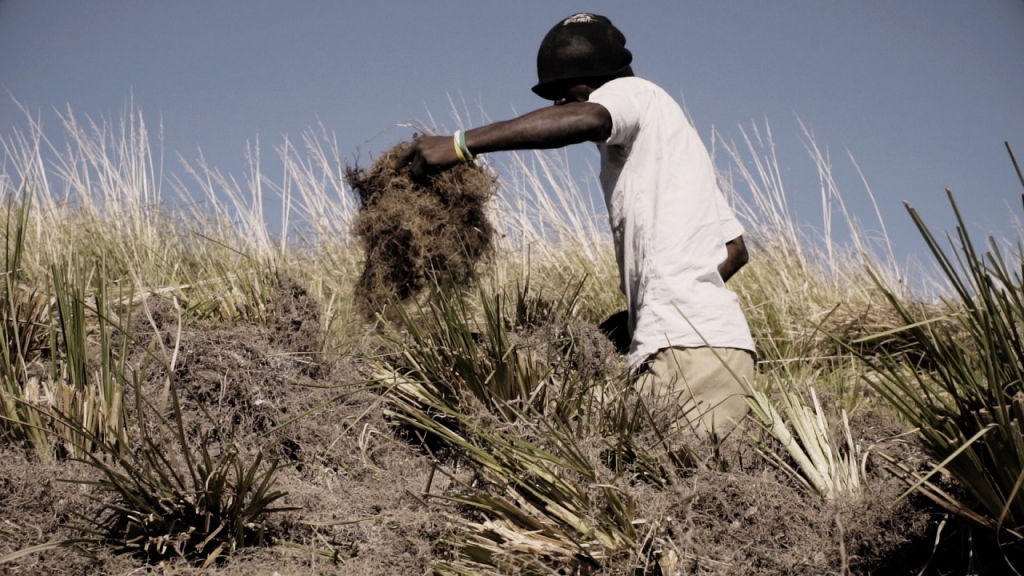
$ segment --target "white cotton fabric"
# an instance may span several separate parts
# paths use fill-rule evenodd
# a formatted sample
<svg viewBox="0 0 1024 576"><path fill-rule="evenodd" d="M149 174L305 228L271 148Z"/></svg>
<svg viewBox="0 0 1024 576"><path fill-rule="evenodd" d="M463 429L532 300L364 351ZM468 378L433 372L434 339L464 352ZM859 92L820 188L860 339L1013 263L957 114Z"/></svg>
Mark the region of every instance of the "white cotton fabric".
<svg viewBox="0 0 1024 576"><path fill-rule="evenodd" d="M621 278L621 287L629 304L629 324L632 342L628 360L634 367L662 348L713 346L754 351L754 343L736 295L726 287L716 267L727 258L726 242L742 235L744 230L720 191L707 149L677 103L657 85L634 76L609 81L589 95L589 101L605 107L612 117L612 133L606 142L597 144L601 154L601 182L607 206Z"/></svg>

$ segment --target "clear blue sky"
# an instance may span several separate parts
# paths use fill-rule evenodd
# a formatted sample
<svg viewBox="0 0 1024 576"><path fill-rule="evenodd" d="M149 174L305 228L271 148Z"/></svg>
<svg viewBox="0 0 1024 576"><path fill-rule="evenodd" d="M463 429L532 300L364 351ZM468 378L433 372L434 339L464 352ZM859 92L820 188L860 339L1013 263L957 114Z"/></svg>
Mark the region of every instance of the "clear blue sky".
<svg viewBox="0 0 1024 576"><path fill-rule="evenodd" d="M810 225L819 221L817 174L805 152L796 117L814 132L818 145L830 149L843 195L869 227L873 212L846 152L853 153L875 194L902 255L921 247L900 202L908 200L938 227L951 227L943 190L953 186L977 231L1015 237L1014 215L1021 216L1020 187L1002 143L1008 139L1024 161L1024 0L756 0L708 2L388 1L260 1L0 0L0 137L26 124L12 97L40 117L50 134L60 134L53 108L117 120L131 97L153 127L163 122L165 157L172 171L176 153L193 160L200 146L209 162L227 173L245 174L245 144L259 137L267 164L273 162L272 147L320 122L337 136L343 150L361 150L363 160L410 134L394 125L432 116L451 125L449 96L466 101L478 124L480 108L496 120L546 104L528 90L535 82L535 54L541 38L558 19L582 10L606 14L625 33L637 73L662 85L685 105L707 143L713 126L729 138L739 138L738 126L767 120L773 129L792 201Z"/></svg>

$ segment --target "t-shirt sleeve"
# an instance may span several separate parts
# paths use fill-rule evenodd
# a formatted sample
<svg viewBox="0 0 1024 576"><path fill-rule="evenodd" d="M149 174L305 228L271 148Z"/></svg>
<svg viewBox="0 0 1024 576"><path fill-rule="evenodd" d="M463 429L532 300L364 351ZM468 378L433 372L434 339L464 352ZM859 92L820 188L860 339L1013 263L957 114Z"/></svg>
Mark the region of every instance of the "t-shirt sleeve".
<svg viewBox="0 0 1024 576"><path fill-rule="evenodd" d="M730 241L744 234L745 229L736 217L734 212L730 206L721 190L716 187L715 193L716 207L718 213L719 219L726 242Z"/></svg>
<svg viewBox="0 0 1024 576"><path fill-rule="evenodd" d="M611 114L612 124L611 136L601 144L621 145L628 143L634 139L639 128L643 109L640 94L630 87L629 79L621 79L608 82L589 95L588 101L602 106Z"/></svg>

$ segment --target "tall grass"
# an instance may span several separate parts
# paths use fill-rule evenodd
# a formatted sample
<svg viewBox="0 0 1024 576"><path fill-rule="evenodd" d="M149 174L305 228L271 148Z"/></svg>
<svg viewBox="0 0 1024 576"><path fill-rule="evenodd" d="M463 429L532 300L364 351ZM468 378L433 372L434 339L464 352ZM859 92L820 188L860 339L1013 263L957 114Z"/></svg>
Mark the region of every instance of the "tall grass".
<svg viewBox="0 0 1024 576"><path fill-rule="evenodd" d="M524 338L524 330L566 326L577 312L578 287L548 302L526 288L511 293L484 294L483 318L478 322L467 310L459 295L439 293L425 314L402 316L401 328L413 341L396 347L403 352L382 365L381 379L394 389L390 412L397 420L440 442L479 471L478 481L442 498L477 509L485 518L463 522L468 541L456 540L457 560L436 569L440 575L491 568L537 571L546 563L575 571L615 565L630 554L639 541L635 503L622 486L626 479L653 470L664 476L656 448L637 441L644 408L629 391L628 380L578 369L579 359L588 355L583 339L569 332ZM445 471L449 464L439 459L435 464ZM594 441L602 446L595 454Z"/></svg>
<svg viewBox="0 0 1024 576"><path fill-rule="evenodd" d="M253 206L237 205L229 212L223 208L223 190L207 188L210 213L196 205L194 196L163 197L164 176L149 147L149 136L141 115L132 112L119 125L82 123L70 112L59 116L67 137L63 147L54 146L37 123L3 141L5 177L0 179L5 227L3 301L0 314L5 346L0 376L0 432L5 440L27 447L40 458L69 457L92 464L103 477L90 484L105 513L98 517L82 516L87 541L153 557L181 556L209 563L226 551L264 541L264 517L284 494L273 489L277 463L266 463L262 453L244 454L230 444L215 446L206 438L193 439L184 430L171 357L161 357L173 410L141 390L147 367L128 366L132 312L146 298L157 294L184 304L184 315L225 319L264 319L280 273L299 270L312 253L271 241L271 233ZM308 188L318 169L311 167L296 180ZM126 390L131 388L134 405L125 407ZM212 171L206 172L207 183L219 182ZM218 442L231 442L221 430ZM336 270L355 260L349 255Z"/></svg>
<svg viewBox="0 0 1024 576"><path fill-rule="evenodd" d="M124 384L130 377L136 403L132 416L140 437L131 451L124 450L122 437L115 442L84 427L85 419L63 414L58 421L91 442L90 450L78 458L102 473L100 479L75 481L95 489L103 512L97 516L77 515L82 524L76 528L87 536L81 541L99 545L108 545L116 551L138 554L152 560L180 557L210 566L221 555L246 546L266 544L267 515L294 508L272 506L287 494L275 488L278 461L265 462L263 449L253 454L244 453L209 414L203 413L216 441L203 437L193 440L185 429L178 385L166 358L157 358L152 365L162 364L167 376L171 412L166 417L164 407L146 397L140 386L146 372L119 372L113 377Z"/></svg>
<svg viewBox="0 0 1024 576"><path fill-rule="evenodd" d="M22 282L21 258L24 253L24 242L27 216L32 195L27 186L21 195L21 208L14 209L12 200L8 199L4 249L4 270L0 308L0 329L3 339L0 360L0 377L2 384L0 391L0 431L5 439L25 443L35 452L45 457L49 455L49 442L42 415L34 408L39 396L39 375L33 378L28 375L28 366L40 357L40 351L49 335L44 329L49 311L49 291L30 287Z"/></svg>
<svg viewBox="0 0 1024 576"><path fill-rule="evenodd" d="M179 439L188 477L176 477L154 443L138 462L124 455L123 358L108 335L127 320L131 308L156 293L181 303L184 315L225 320L264 319L280 273L297 277L322 304L333 352L346 351L367 332L350 307L361 256L348 232L357 201L344 186L342 155L334 138L322 128L274 149L284 174L278 182L265 176L258 144L250 152L251 168L241 181L199 161L182 162L180 176L166 171L142 115L130 110L118 124L82 121L69 111L58 116L66 139L57 145L36 121L3 141L5 178L0 179L6 227L2 315L6 354L0 367L3 435L48 456L61 444L78 457L103 452L108 461L133 466L134 476L107 464L104 488L120 494L131 514L184 521L149 496L161 492L189 502L207 482L242 492L185 521L217 516L225 506L244 516L252 497L266 509L278 496L270 487L274 469L234 454L195 453ZM667 487L679 456L666 449L664 436L640 437L655 427L625 381L595 382L558 367L574 354L571 335L552 343L560 353L551 358L510 339L508 326L534 318L598 321L624 307L611 241L601 211L558 153L516 153L496 159L504 178L494 213L502 242L479 297L436 301L405 316L404 335L390 341L391 410L396 418L440 438L487 473L487 490L468 490L456 499L492 516L472 527L468 554L478 563L530 569L537 547L557 550L570 566L599 565L644 548L633 505L615 485L634 478ZM802 366L806 375L843 371L828 379L849 410L857 406L859 371L844 377L850 354L828 334L848 343L903 321L862 271L865 262L878 264L876 279L897 302L906 300L891 260L879 259L872 245L856 233L852 248L831 241L832 205L853 231L860 229L843 207L824 155L812 146L828 222L825 237L808 235L791 216L769 132L755 129L743 149L722 143L733 168L721 178L747 229L752 261L729 285L739 293L764 361L758 389L770 397ZM253 538L223 523L199 530L209 542L165 538L168 523L143 526L117 517L101 531L118 530L146 551L180 547L205 559ZM596 457L578 439L586 433L602 442ZM849 465L856 450L818 454ZM269 204L281 205L278 221L268 222ZM30 368L47 352L50 371Z"/></svg>
<svg viewBox="0 0 1024 576"><path fill-rule="evenodd" d="M958 223L955 236L948 236L948 250L911 206L906 207L954 292L943 300L942 310L921 320L921 312L880 283L880 288L906 325L897 331L910 335L930 361L926 366L917 366L898 354L863 358L878 375L868 381L905 420L915 427L937 464L926 476L896 464L910 483L944 507L998 534L1009 543L1019 544L1024 538L1024 336L1024 246L1019 238L1015 248L1005 252L991 237L985 251L971 238L951 190L946 192ZM941 470L953 477L969 496L961 499L934 478Z"/></svg>
<svg viewBox="0 0 1024 576"><path fill-rule="evenodd" d="M880 241L872 241L863 224L848 212L826 156L806 133L807 146L819 174L824 229L816 232L801 224L793 215L775 149L775 142L769 126L755 127L741 131L742 147L715 134L715 149L730 160L720 179L739 216L748 229L747 243L751 246L751 261L729 285L738 293L765 367L772 368L780 362L805 361L831 366L845 354L830 334L848 342L895 325L899 320L879 295L877 288L865 272L866 265L877 271L878 279L902 300L912 297L901 280L907 273L897 263L879 214ZM848 231L849 242L837 240L840 230ZM869 187L864 190L874 204Z"/></svg>
<svg viewBox="0 0 1024 576"><path fill-rule="evenodd" d="M2 197L13 198L24 184L34 186L36 200L26 227L23 275L39 286L52 265L66 261L72 249L96 262L103 258L110 282L133 284L137 299L154 290L172 294L198 315L261 318L277 270L298 276L338 314L346 315L360 256L347 232L358 201L344 186L344 158L334 138L323 128L305 133L298 144L287 140L275 149L283 174L276 183L263 174L259 145L250 150L251 169L242 182L207 165L203 159L182 163L180 173L165 172L160 151L151 149L149 128L140 114L131 111L117 124L81 120L69 111L58 116L65 133L64 143L52 142L38 123L31 119L27 133L17 132L3 140L5 170ZM791 217L769 131L756 129L745 138L746 150L715 140L731 162L721 181L748 228L753 260L731 284L741 297L762 348L762 358L826 356L836 351L816 327L825 317L848 328L884 325L873 284L862 275L863 254L876 254L865 235L857 232L853 248L838 245L829 235L811 236ZM499 226L502 254L491 271L498 285L521 282L529 272L535 287L556 291L574 278L587 277L580 297L583 314L597 321L623 307L610 237L594 182L580 181L559 152L509 153L495 159L503 179L494 215ZM842 203L825 157L817 151L812 159L821 171L823 199ZM898 285L893 262L868 256L892 273L886 281ZM265 210L269 204L281 205L277 221L271 223ZM861 230L847 213L848 229Z"/></svg>
<svg viewBox="0 0 1024 576"><path fill-rule="evenodd" d="M151 136L141 114L131 111L117 124L80 120L70 111L58 116L66 134L63 145L50 141L41 125L31 120L28 132L17 132L3 141L5 171L0 194L11 200L22 186L33 186L35 200L24 235L23 275L39 286L52 265L68 260L72 252L91 261L104 260L109 281L133 285L138 299L153 291L175 295L195 314L223 318L262 318L278 270L304 276L315 295L329 298L352 290L347 279L356 268L358 256L348 238L347 225L355 210L355 200L343 187L341 153L327 135L308 133L304 138L305 155L287 142L277 150L286 172L282 183L270 183L260 170L258 151L252 151L252 169L243 184L205 164L202 159L195 163L182 162L182 176L163 173L163 159L150 146ZM265 218L264 205L274 199L283 206L280 231Z"/></svg>

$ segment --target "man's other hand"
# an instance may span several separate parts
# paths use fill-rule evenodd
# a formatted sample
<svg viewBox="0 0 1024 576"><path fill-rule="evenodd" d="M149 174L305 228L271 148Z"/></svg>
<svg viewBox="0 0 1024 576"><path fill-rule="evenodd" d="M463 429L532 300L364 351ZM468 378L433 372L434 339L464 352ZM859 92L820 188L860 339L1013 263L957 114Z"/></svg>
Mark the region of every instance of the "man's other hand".
<svg viewBox="0 0 1024 576"><path fill-rule="evenodd" d="M726 243L727 255L726 260L719 264L718 269L723 282L726 282L748 262L749 257L742 235Z"/></svg>
<svg viewBox="0 0 1024 576"><path fill-rule="evenodd" d="M458 164L460 161L455 152L453 136L419 136L406 148L398 159L395 168L400 170L408 165L413 179L422 181L429 175Z"/></svg>
<svg viewBox="0 0 1024 576"><path fill-rule="evenodd" d="M631 339L628 329L628 311L624 310L611 315L599 325L599 329L612 343L619 354L628 354L631 344Z"/></svg>

